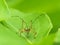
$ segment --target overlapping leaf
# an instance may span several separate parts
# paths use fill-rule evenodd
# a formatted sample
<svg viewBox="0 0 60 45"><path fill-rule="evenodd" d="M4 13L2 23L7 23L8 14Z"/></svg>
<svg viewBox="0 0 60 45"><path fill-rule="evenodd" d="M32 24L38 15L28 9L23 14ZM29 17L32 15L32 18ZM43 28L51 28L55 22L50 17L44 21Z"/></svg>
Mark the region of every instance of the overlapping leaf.
<svg viewBox="0 0 60 45"><path fill-rule="evenodd" d="M1 27L2 29L1 30L4 30L5 29L7 32L4 31L4 32L2 31L1 38L2 36L4 37L2 39L5 39L3 41L6 39L6 42L2 42L7 44L10 45L10 44L13 45L14 44L14 45L29 45L29 44L32 44L32 45L40 45L42 40L43 41L43 39L49 35L49 33L52 28L52 24L47 14L43 13L40 14L39 13L28 13L27 15L26 13L23 13L16 10L15 10L12 9L11 11L12 11L12 14L13 16L19 16L19 17L12 17L9 20L6 20L6 23L8 24L8 27L10 27L11 29L6 29L5 28L3 29L3 27ZM19 17L23 18L26 23L28 24L28 27L30 22L32 20L34 23L32 24L33 26L32 27L35 28L33 30L35 30L37 32L37 36L36 39L32 39L33 37L29 39L25 35L22 35L22 37L19 37L19 35L15 33L16 32L19 31L21 28L22 27L22 20ZM4 35L7 34L6 37ZM36 19L36 17L39 17ZM31 35L32 35L32 32ZM4 33L6 33L4 34ZM10 40L10 39L12 39ZM0 42L2 44L1 42ZM36 20L35 19L36 19ZM35 20L35 21L34 20ZM3 34L3 35L2 35ZM30 36L29 36L30 37ZM16 43L16 44L15 44Z"/></svg>

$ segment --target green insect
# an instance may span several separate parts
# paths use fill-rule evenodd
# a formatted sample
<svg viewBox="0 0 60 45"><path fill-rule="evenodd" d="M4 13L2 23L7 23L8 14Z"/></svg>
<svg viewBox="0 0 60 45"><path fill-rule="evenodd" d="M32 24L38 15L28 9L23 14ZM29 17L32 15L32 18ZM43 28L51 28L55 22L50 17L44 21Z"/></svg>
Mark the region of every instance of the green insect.
<svg viewBox="0 0 60 45"><path fill-rule="evenodd" d="M30 20L30 26L27 26L27 24L24 20L24 19L18 16L11 16L14 17L19 17L22 21L22 29L19 30L18 33L21 37L22 35L20 34L26 33L24 34L28 39L30 36L29 35L31 31L33 35L34 40L36 38L37 32L34 30L33 29L32 25L35 20L38 20L36 19L40 17L39 16L37 17L36 18L34 21ZM26 25L25 29L24 27L24 22ZM28 29L28 27L29 27L29 28ZM27 35L25 35L25 34L26 34Z"/></svg>
<svg viewBox="0 0 60 45"><path fill-rule="evenodd" d="M30 32L32 32L35 39L36 37L37 31L36 33L33 29L32 31L32 19L30 22L30 27L28 29L28 25L25 29L23 23L25 23L27 25L25 21L23 19L22 21L22 29L19 31L20 35L25 32L26 33L26 37L29 38L30 36L29 37Z"/></svg>

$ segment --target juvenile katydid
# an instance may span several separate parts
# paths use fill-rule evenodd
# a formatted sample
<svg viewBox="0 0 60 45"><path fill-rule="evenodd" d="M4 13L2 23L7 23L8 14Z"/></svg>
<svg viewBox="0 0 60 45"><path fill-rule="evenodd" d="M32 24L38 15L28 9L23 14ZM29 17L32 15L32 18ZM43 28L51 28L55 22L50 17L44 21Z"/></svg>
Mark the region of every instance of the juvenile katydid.
<svg viewBox="0 0 60 45"><path fill-rule="evenodd" d="M38 33L33 30L32 29L32 19L30 22L30 27L28 29L28 25L25 29L23 23L26 23L27 26L27 24L23 19L22 21L22 30L19 31L20 34L24 32L26 32L26 37L29 38L29 34L30 32L34 33L34 38L36 38L36 35Z"/></svg>
<svg viewBox="0 0 60 45"><path fill-rule="evenodd" d="M22 35L21 34L25 32L27 34L25 35L28 39L30 36L29 35L31 31L33 33L33 37L35 40L37 33L36 31L31 28L33 28L32 25L33 23L31 19L30 22L30 26L28 26L26 22L25 23L24 19L18 16L11 16L13 17L17 17L21 19L22 21L22 29L18 29L20 30L17 32L21 37ZM26 25L25 29L24 27L24 22ZM36 20L35 18L34 22ZM38 17L37 16L37 18L38 18ZM28 29L28 27L29 27L29 28Z"/></svg>

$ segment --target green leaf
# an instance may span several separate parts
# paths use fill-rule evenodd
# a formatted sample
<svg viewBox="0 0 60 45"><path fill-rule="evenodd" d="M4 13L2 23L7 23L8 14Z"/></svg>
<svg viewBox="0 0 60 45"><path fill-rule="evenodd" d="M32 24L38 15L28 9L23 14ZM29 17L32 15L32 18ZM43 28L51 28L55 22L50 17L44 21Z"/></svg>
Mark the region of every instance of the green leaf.
<svg viewBox="0 0 60 45"><path fill-rule="evenodd" d="M9 18L10 14L10 12L7 4L5 0L0 0L0 21L5 20L8 18Z"/></svg>
<svg viewBox="0 0 60 45"><path fill-rule="evenodd" d="M7 45L8 44L8 45L13 45L14 44L14 45L29 45L30 43L31 45L40 45L44 38L48 36L50 31L51 31L52 28L52 23L51 23L50 19L46 13L23 13L16 10L13 10L13 9L10 10L12 11L12 16L19 16L19 17L11 17L9 20L6 20L6 23L7 23L8 27L11 27L9 29L6 29L4 27L0 27L0 28L3 28L1 30L2 31L1 37L3 37L3 38L1 38L1 40L3 39L2 43L1 43L1 41L0 41L0 44L4 45L4 43ZM37 32L37 36L36 36L36 39L34 39L33 33L30 33L31 35L29 35L30 38L28 38L25 36L25 33L24 33L21 35L21 38L19 34L16 34L16 32L18 32L20 29L22 29L22 19L24 19L25 22L27 23L28 27L30 26L30 22L32 20L33 23L32 26L34 28L32 29L33 31ZM24 24L26 29L26 24ZM4 42L6 38L6 42ZM21 20L20 17L22 18ZM4 34L2 35L2 34ZM6 35L6 34L8 34ZM2 25L1 25L2 26ZM4 32L3 31L4 31ZM43 42L44 43L44 42ZM2 43L3 43L3 44ZM43 45L43 44L42 45Z"/></svg>

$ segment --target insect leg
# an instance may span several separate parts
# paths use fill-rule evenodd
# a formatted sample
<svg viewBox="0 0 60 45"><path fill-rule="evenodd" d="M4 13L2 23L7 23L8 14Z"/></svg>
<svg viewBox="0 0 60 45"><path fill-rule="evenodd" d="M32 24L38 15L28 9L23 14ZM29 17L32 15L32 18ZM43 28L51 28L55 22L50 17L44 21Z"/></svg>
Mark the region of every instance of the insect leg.
<svg viewBox="0 0 60 45"><path fill-rule="evenodd" d="M34 32L34 40L36 38L37 32Z"/></svg>
<svg viewBox="0 0 60 45"><path fill-rule="evenodd" d="M22 20L22 27L19 31L20 36L22 35L20 34L24 32L24 20Z"/></svg>
<svg viewBox="0 0 60 45"><path fill-rule="evenodd" d="M33 31L32 25L32 21L31 19L30 28L32 33L33 33L35 39L36 37L37 31L36 33L34 29Z"/></svg>
<svg viewBox="0 0 60 45"><path fill-rule="evenodd" d="M37 33L35 30L31 30L31 31L33 34L35 40Z"/></svg>

